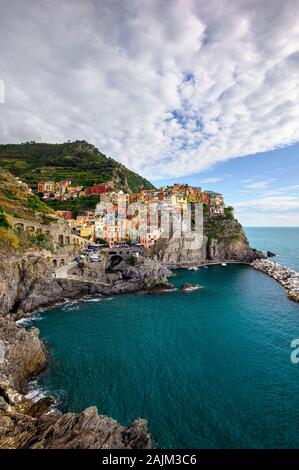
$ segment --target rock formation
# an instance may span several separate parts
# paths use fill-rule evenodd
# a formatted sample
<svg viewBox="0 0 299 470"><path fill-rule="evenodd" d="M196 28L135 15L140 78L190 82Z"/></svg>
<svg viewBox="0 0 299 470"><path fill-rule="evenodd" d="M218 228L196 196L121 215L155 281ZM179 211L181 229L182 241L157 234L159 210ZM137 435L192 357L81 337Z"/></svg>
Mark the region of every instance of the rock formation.
<svg viewBox="0 0 299 470"><path fill-rule="evenodd" d="M271 261L262 259L264 260L257 260L252 263L252 267L267 274L276 280L282 285L284 286L288 293L288 297L292 300L299 302L299 273L287 267Z"/></svg>
<svg viewBox="0 0 299 470"><path fill-rule="evenodd" d="M246 235L241 225L235 219L211 218L204 224L203 238L197 241L195 249L193 241L188 238L178 238L162 239L158 240L155 246L148 250L148 256L155 257L160 261L167 265L175 267L179 266L199 264L209 262L235 261L244 262L251 262L255 259L265 257L263 253L254 249L250 248Z"/></svg>
<svg viewBox="0 0 299 470"><path fill-rule="evenodd" d="M45 367L47 360L45 349L38 337L38 330L34 328L29 331L17 326L14 322L0 317L0 448L83 448L105 449L118 448L151 448L153 444L152 438L147 431L147 421L139 418L126 428L122 426L110 417L99 415L96 407L90 407L80 413L67 413L62 415L54 411L48 412L51 401L49 397L40 399L35 404L21 393L28 378L39 372Z"/></svg>
<svg viewBox="0 0 299 470"><path fill-rule="evenodd" d="M144 289L148 290L167 283L167 278L172 274L167 268L157 261L141 257L135 266L130 266L125 263L118 266L116 271L103 275L102 271L96 276L96 267L88 265L71 270L72 276L68 279L54 279L49 262L43 257L37 254L34 254L0 262L0 311L4 314L9 314L17 318L40 308L49 306L70 299L77 299L91 295L112 295L135 292Z"/></svg>

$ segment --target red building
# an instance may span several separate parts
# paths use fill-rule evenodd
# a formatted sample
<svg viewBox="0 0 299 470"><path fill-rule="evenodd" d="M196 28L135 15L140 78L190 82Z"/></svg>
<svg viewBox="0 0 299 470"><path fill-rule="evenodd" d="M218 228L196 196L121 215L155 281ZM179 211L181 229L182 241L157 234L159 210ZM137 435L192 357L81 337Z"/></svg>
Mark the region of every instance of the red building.
<svg viewBox="0 0 299 470"><path fill-rule="evenodd" d="M70 211L56 211L56 212L59 216L60 217L64 218L68 220L69 220L73 219L73 213Z"/></svg>
<svg viewBox="0 0 299 470"><path fill-rule="evenodd" d="M92 187L88 188L85 189L85 196L96 196L107 192L109 188L109 186L107 183L103 183L101 184L94 184Z"/></svg>

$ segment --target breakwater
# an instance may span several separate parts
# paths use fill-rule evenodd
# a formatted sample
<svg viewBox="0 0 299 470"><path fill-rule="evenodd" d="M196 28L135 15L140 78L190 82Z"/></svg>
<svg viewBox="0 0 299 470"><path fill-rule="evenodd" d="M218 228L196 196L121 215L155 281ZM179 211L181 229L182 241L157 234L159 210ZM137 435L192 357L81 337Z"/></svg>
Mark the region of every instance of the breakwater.
<svg viewBox="0 0 299 470"><path fill-rule="evenodd" d="M256 260L250 265L256 270L261 271L270 276L276 280L287 290L288 296L290 299L299 302L299 273L287 267L266 259L262 259Z"/></svg>

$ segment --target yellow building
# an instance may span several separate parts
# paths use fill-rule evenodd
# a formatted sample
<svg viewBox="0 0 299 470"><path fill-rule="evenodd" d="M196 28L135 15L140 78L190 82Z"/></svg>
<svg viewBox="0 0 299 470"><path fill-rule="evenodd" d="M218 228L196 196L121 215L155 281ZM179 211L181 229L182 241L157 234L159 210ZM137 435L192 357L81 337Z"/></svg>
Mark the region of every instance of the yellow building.
<svg viewBox="0 0 299 470"><path fill-rule="evenodd" d="M84 227L81 227L80 230L80 236L84 238L89 238L93 237L94 233L94 227L92 226L88 226Z"/></svg>

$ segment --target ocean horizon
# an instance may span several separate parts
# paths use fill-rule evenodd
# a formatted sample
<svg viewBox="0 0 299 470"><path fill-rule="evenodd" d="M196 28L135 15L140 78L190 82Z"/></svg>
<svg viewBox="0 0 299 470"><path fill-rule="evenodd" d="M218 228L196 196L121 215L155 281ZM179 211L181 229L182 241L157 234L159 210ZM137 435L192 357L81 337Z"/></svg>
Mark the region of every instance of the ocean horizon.
<svg viewBox="0 0 299 470"><path fill-rule="evenodd" d="M273 227L270 226L266 227L244 227L245 232L252 247L266 252L268 250L275 253L276 255L272 260L289 267L295 270L299 271L299 227Z"/></svg>

